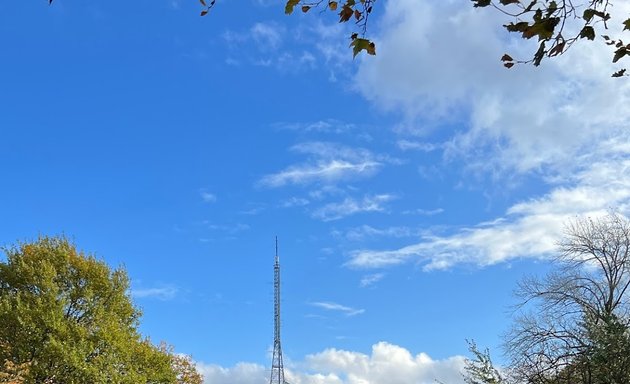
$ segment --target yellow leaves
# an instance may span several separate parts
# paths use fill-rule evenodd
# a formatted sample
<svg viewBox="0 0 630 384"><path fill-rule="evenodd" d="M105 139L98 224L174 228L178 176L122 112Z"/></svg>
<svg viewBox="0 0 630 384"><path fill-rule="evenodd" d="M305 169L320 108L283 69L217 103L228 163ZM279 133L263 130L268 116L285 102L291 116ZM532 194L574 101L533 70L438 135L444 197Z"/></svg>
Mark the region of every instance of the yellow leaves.
<svg viewBox="0 0 630 384"><path fill-rule="evenodd" d="M368 39L360 38L354 38L349 46L353 48L353 58L363 50L364 50L370 55L376 55L375 48L375 44Z"/></svg>
<svg viewBox="0 0 630 384"><path fill-rule="evenodd" d="M340 22L347 22L353 16L354 12L354 11L350 6L346 5L345 4L342 8L342 9L339 14L340 18Z"/></svg>
<svg viewBox="0 0 630 384"><path fill-rule="evenodd" d="M293 11L295 6L299 4L300 0L288 0L285 6L285 14L291 14Z"/></svg>
<svg viewBox="0 0 630 384"><path fill-rule="evenodd" d="M302 13L308 13L311 9L320 7L324 10L328 10L337 13L339 18L340 23L355 21L356 26L362 31L361 35L365 35L367 29L368 19L372 11L372 4L377 0L336 0L316 1L286 0L285 7L285 14L292 14L296 6L300 6ZM374 56L376 52L375 45L372 41L364 38L358 38L359 33L353 33L351 37L352 41L350 45L353 50L353 58L362 51ZM210 1L208 0L199 0L202 1Z"/></svg>

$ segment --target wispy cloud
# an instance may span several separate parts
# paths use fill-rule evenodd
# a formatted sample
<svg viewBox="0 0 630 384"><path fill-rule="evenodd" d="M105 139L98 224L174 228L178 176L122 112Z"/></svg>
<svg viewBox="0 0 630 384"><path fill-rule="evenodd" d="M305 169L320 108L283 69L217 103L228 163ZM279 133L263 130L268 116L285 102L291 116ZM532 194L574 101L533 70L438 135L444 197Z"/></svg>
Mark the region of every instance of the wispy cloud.
<svg viewBox="0 0 630 384"><path fill-rule="evenodd" d="M301 123L277 123L273 126L281 130L286 130L297 131L305 133L326 133L341 134L356 130L357 126L351 123L347 123L334 119L327 119L313 122Z"/></svg>
<svg viewBox="0 0 630 384"><path fill-rule="evenodd" d="M146 288L132 288L130 291L131 296L135 298L152 298L157 299L162 301L166 301L174 299L179 292L179 288L173 285L165 285L163 286L154 287Z"/></svg>
<svg viewBox="0 0 630 384"><path fill-rule="evenodd" d="M310 204L310 201L308 199L295 197L291 197L291 198L285 200L281 202L280 206L284 208L301 207L305 206Z"/></svg>
<svg viewBox="0 0 630 384"><path fill-rule="evenodd" d="M360 287L364 288L372 286L384 278L385 274L383 273L374 273L376 274L371 274L363 276L360 281Z"/></svg>
<svg viewBox="0 0 630 384"><path fill-rule="evenodd" d="M412 215L433 216L444 212L444 208L437 208L435 209L420 209L406 210L402 212L403 214Z"/></svg>
<svg viewBox="0 0 630 384"><path fill-rule="evenodd" d="M284 27L275 23L269 23L257 22L251 27L250 32L252 37L258 44L263 46L266 49L277 49L281 45L284 35L286 35L286 31Z"/></svg>
<svg viewBox="0 0 630 384"><path fill-rule="evenodd" d="M406 140L402 139L397 142L399 148L404 151L411 150L415 150L425 152L430 152L441 149L445 146L443 144L439 144L419 141L414 141Z"/></svg>
<svg viewBox="0 0 630 384"><path fill-rule="evenodd" d="M389 158L385 156L378 156L363 148L352 148L335 143L323 142L309 142L296 145L290 149L294 152L311 156L310 160L304 163L290 166L279 172L263 176L259 181L259 185L270 187L279 187L291 184L305 184L317 182L324 183L333 183L344 180L369 177L378 172Z"/></svg>
<svg viewBox="0 0 630 384"><path fill-rule="evenodd" d="M242 223L226 224L216 224L206 223L208 229L215 231L224 231L232 234L248 230L250 229L250 225Z"/></svg>
<svg viewBox="0 0 630 384"><path fill-rule="evenodd" d="M200 196L203 201L207 203L213 203L217 201L217 198L215 194L211 193L206 190L202 189L201 191L200 189Z"/></svg>
<svg viewBox="0 0 630 384"><path fill-rule="evenodd" d="M420 236L421 232L420 230L403 226L399 226L383 228L377 228L367 225L362 225L362 226L351 228L345 231L334 230L331 234L336 237L340 237L352 241L361 241L367 238L388 237L399 238Z"/></svg>
<svg viewBox="0 0 630 384"><path fill-rule="evenodd" d="M378 195L368 195L359 200L349 197L340 202L334 203L328 203L312 212L312 217L325 221L331 221L336 220L359 213L368 212L382 212L386 211L384 204L385 203L395 199L395 196L390 194L380 194Z"/></svg>
<svg viewBox="0 0 630 384"><path fill-rule="evenodd" d="M491 221L460 229L449 235L440 236L425 234L419 242L403 247L391 250L357 250L350 253L351 257L347 266L360 268L379 268L414 261L424 264L424 269L442 269L465 263L484 266L518 258L543 258L555 253L557 241L561 238L565 224L577 215L595 217L605 214L612 207L627 215L630 211L630 145L630 135L626 133L601 143L594 151L574 159L582 168L577 172L559 179L560 184L555 186L547 193L539 197L516 203L509 208L503 216Z"/></svg>
<svg viewBox="0 0 630 384"><path fill-rule="evenodd" d="M310 305L329 311L333 311L340 312L348 316L353 316L365 313L365 309L358 309L342 305L337 303L331 302L311 302Z"/></svg>
<svg viewBox="0 0 630 384"><path fill-rule="evenodd" d="M246 215L251 215L249 216L257 215L264 211L268 207L264 204L260 203L248 203L244 209L240 211L239 210L239 214Z"/></svg>

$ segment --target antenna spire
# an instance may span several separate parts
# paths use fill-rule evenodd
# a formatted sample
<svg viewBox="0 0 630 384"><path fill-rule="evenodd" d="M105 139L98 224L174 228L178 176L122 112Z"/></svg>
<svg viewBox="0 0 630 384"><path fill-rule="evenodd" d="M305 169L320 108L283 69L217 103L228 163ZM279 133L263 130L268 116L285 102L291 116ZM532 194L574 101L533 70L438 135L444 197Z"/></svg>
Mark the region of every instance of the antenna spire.
<svg viewBox="0 0 630 384"><path fill-rule="evenodd" d="M278 240L276 235L275 244L276 249L274 267L274 347L273 351L271 375L270 380L270 384L288 384L284 378L283 360L282 353L280 331L280 301L280 268L278 252Z"/></svg>

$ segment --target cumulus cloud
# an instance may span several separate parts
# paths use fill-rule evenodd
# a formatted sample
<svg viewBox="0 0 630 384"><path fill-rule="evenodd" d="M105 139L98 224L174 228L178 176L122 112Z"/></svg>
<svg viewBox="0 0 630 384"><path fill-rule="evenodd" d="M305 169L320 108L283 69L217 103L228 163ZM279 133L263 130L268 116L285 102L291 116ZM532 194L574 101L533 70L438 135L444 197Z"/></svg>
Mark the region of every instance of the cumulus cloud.
<svg viewBox="0 0 630 384"><path fill-rule="evenodd" d="M464 358L459 356L453 357L443 360L433 360L429 355L422 353L414 356L411 352L402 347L385 342L381 342L373 345L371 355L348 351L333 349L328 349L320 353L307 356L306 361L307 366L314 370L333 373L342 379L341 383L364 384L405 384L410 383L425 384L434 383L438 380L447 383L463 383L461 373L464 363Z"/></svg>
<svg viewBox="0 0 630 384"><path fill-rule="evenodd" d="M363 148L354 148L334 143L324 142L307 142L296 145L291 148L293 152L311 156L307 162L290 166L279 172L267 175L260 179L259 184L268 187L279 187L291 184L305 184L317 182L326 183L332 183L343 180L369 177L378 172L389 159L383 156L378 156Z"/></svg>
<svg viewBox="0 0 630 384"><path fill-rule="evenodd" d="M505 16L487 9L480 10L459 1L423 2L411 0L385 2L385 10L376 39L379 52L377 56L362 60L356 78L356 87L363 96L378 106L398 111L404 116L403 131L407 134L425 134L428 126L448 131L439 136L447 138L439 145L406 140L399 143L403 149L431 150L443 146L446 157L464 159L469 167L486 172L537 172L561 169L573 170L573 156L590 150L592 143L617 134L630 118L630 83L609 77L616 68L611 62L611 50L603 44L578 43L563 57L545 61L541 67L519 66L508 71L501 67L499 59L506 50L518 57L529 57L537 47L531 42L517 38L510 40L501 25L506 23ZM621 4L615 15L625 16L630 9L628 4ZM621 19L608 22L612 26L621 26Z"/></svg>
<svg viewBox="0 0 630 384"><path fill-rule="evenodd" d="M232 384L236 383L241 384L264 384L268 382L268 371L264 366L251 363L239 363L230 368L226 368L213 364L208 364L197 362L196 366L199 372L203 375L205 384Z"/></svg>
<svg viewBox="0 0 630 384"><path fill-rule="evenodd" d="M368 195L359 200L349 197L340 202L332 203L328 203L312 212L312 216L325 221L331 221L336 220L355 214L363 212L383 212L386 210L383 204L396 198L394 195L388 194L380 194L378 195Z"/></svg>
<svg viewBox="0 0 630 384"><path fill-rule="evenodd" d="M414 355L408 350L402 347L385 342L380 342L372 346L371 354L331 348L308 356L302 361L285 366L286 380L293 384L422 384L433 384L437 381L452 384L463 384L462 372L464 364L464 357L456 356L440 360L433 359L425 353ZM204 376L206 384L266 384L269 379L269 371L261 365L248 363L240 363L230 368L207 364L197 363L197 367Z"/></svg>

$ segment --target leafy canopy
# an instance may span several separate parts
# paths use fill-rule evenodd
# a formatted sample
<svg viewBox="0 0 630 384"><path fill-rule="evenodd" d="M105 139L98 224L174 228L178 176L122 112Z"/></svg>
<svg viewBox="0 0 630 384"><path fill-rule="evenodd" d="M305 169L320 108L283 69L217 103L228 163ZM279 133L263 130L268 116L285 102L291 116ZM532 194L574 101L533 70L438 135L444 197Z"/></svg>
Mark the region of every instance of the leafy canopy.
<svg viewBox="0 0 630 384"><path fill-rule="evenodd" d="M177 370L183 366L186 377L199 378L167 348L154 346L148 339L142 338L138 330L140 312L132 303L128 295L129 279L123 269L111 269L102 261L79 251L64 237L43 237L32 243L21 243L5 250L7 262L0 262L0 362L2 382L64 384L97 383L165 383L186 383L197 384L201 381L178 381L185 374Z"/></svg>

